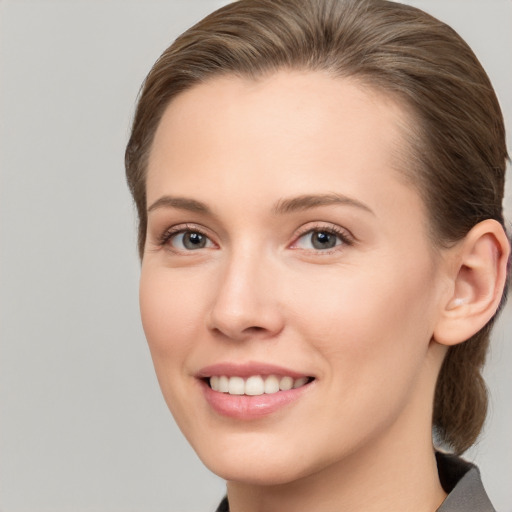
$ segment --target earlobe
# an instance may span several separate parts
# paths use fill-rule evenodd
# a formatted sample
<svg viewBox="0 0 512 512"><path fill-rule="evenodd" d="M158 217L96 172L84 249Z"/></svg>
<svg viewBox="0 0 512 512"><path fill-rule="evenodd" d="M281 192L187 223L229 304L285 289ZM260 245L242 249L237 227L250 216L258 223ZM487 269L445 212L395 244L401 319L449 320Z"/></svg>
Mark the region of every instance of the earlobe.
<svg viewBox="0 0 512 512"><path fill-rule="evenodd" d="M434 340L441 344L448 345L455 345L468 339L486 325L496 312L500 303L506 281L507 266L510 250L510 245L503 228L497 221L488 219L474 226L462 241L454 248L451 256L454 260L453 284L451 294L442 310L434 332Z"/></svg>

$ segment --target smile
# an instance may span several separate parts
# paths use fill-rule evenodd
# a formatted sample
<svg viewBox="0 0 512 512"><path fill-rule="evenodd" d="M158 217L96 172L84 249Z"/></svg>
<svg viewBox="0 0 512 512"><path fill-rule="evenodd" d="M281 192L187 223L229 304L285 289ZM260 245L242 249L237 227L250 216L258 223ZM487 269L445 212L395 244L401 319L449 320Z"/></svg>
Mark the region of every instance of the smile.
<svg viewBox="0 0 512 512"><path fill-rule="evenodd" d="M217 376L211 376L208 381L211 390L232 395L236 395L257 396L267 394L272 394L302 387L313 379L306 377L294 378L290 376L285 376L269 375L264 377L259 375L253 375L246 378L238 376L230 376L221 375Z"/></svg>
<svg viewBox="0 0 512 512"><path fill-rule="evenodd" d="M317 377L303 372L277 365L254 361L242 363L223 362L207 366L198 371L195 376L200 385L204 397L213 412L222 416L245 421L256 420L274 414L291 406L313 391L317 384Z"/></svg>

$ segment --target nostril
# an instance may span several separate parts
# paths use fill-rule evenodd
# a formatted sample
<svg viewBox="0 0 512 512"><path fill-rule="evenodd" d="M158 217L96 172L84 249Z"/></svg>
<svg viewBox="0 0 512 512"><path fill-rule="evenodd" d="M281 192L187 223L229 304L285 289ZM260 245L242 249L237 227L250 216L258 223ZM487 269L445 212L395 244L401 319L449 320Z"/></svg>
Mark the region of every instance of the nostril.
<svg viewBox="0 0 512 512"><path fill-rule="evenodd" d="M278 310L270 305L260 308L249 306L243 308L240 304L236 307L228 307L230 304L222 306L222 301L219 299L206 319L208 330L216 336L221 335L236 340L240 340L254 337L259 339L277 336L282 330L284 326L284 317Z"/></svg>
<svg viewBox="0 0 512 512"><path fill-rule="evenodd" d="M253 326L245 329L245 331L252 332L258 332L265 331L265 328L257 326Z"/></svg>

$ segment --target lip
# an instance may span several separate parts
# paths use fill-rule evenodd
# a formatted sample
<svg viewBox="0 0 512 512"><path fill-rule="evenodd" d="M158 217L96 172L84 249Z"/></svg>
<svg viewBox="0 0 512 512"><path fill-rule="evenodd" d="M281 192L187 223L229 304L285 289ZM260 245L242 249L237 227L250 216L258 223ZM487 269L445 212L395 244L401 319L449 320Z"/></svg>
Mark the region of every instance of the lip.
<svg viewBox="0 0 512 512"><path fill-rule="evenodd" d="M214 376L219 376L224 375L228 377L239 376L237 377L247 378L254 375L267 376L271 375L282 376L289 376L295 379L303 377L312 377L314 376L292 370L281 366L265 363L256 362L236 363L223 362L203 367L196 375L197 378L202 379Z"/></svg>
<svg viewBox="0 0 512 512"><path fill-rule="evenodd" d="M283 376L289 376L295 379L312 376L280 366L264 363L251 362L242 364L222 363L212 365L202 368L196 375L204 396L210 407L219 415L240 420L249 421L268 416L290 406L310 390L315 381L310 382L302 387L274 393L254 396L240 395L233 395L212 390L206 381L208 377L214 376L240 377L245 378L255 375L266 376L270 375Z"/></svg>

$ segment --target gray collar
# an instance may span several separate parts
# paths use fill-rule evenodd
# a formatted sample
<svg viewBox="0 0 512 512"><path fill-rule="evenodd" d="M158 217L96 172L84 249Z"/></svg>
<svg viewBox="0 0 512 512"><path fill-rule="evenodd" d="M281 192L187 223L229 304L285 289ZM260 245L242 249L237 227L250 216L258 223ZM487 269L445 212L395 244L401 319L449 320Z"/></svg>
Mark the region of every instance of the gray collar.
<svg viewBox="0 0 512 512"><path fill-rule="evenodd" d="M439 475L441 483L445 491L449 494L436 512L496 512L487 495L482 483L478 468L474 465L456 456L447 454L436 453Z"/></svg>

